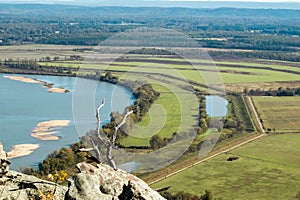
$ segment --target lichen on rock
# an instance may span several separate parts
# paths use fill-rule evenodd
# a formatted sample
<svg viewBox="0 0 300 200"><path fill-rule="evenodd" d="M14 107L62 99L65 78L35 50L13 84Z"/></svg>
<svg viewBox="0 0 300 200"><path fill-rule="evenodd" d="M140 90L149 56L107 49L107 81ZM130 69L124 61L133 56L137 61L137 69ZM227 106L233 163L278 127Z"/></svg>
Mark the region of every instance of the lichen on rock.
<svg viewBox="0 0 300 200"><path fill-rule="evenodd" d="M97 164L97 167L87 163L83 162L76 165L81 172L74 176L70 182L70 186L67 195L70 199L96 199L94 198L103 199L122 199L145 200L161 200L165 199L160 194L149 187L145 182L133 175L120 169L116 170L109 166L105 164Z"/></svg>
<svg viewBox="0 0 300 200"><path fill-rule="evenodd" d="M9 166L10 162L7 158L7 154L6 153L3 149L3 146L1 142L0 143L0 185L4 184L6 181L6 176L9 171Z"/></svg>
<svg viewBox="0 0 300 200"><path fill-rule="evenodd" d="M77 168L81 171L68 180L69 184L68 187L55 184L55 183L43 180L36 177L9 170L9 161L1 143L0 144L0 158L1 162L0 173L0 199L20 199L24 200L41 199L45 199L44 197L51 194L51 199L56 200L93 200L97 199L106 200L155 200L162 200L166 199L159 195L159 193L149 187L145 182L133 175L120 169L116 170L105 164L98 164L95 166L85 162L77 164Z"/></svg>

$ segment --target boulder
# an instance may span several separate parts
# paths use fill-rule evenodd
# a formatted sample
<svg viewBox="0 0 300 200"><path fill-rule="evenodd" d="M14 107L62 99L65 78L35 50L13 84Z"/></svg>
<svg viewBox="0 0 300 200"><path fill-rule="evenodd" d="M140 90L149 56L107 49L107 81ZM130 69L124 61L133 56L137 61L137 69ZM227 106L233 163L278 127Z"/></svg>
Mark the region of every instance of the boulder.
<svg viewBox="0 0 300 200"><path fill-rule="evenodd" d="M9 166L10 162L8 161L6 153L3 149L3 146L1 142L0 143L0 185L4 184L6 180L6 176L9 171Z"/></svg>
<svg viewBox="0 0 300 200"><path fill-rule="evenodd" d="M7 179L4 185L0 185L0 199L20 199L24 200L39 199L45 199L46 196L52 196L56 200L65 199L65 195L68 189L67 187L58 185L52 182L46 181L38 178L34 176L28 175L14 171L9 171L6 176Z"/></svg>
<svg viewBox="0 0 300 200"><path fill-rule="evenodd" d="M145 182L133 175L120 169L116 170L105 164L99 164L96 166L83 162L76 165L80 171L80 172L70 179L68 187L59 185L52 182L46 181L33 176L13 171L9 171L9 166L10 162L7 160L7 156L3 149L1 142L0 145L0 158L1 162L0 173L0 199L15 199L30 200L34 199L69 200L93 200L97 199L106 200L155 200L162 200L166 199L159 195L159 193L150 188Z"/></svg>
<svg viewBox="0 0 300 200"><path fill-rule="evenodd" d="M165 199L160 194L149 187L145 182L133 175L120 169L116 170L105 164L98 164L97 167L87 163L83 162L83 163L76 164L80 171L79 173L70 180L70 186L67 195L70 199L74 199L78 200L85 199L116 199L151 200L161 200Z"/></svg>

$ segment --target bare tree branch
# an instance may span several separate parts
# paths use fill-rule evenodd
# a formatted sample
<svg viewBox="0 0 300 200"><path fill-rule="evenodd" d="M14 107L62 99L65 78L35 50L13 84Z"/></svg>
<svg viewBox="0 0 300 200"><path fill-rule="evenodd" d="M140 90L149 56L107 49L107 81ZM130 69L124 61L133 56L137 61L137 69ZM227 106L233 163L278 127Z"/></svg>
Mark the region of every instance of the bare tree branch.
<svg viewBox="0 0 300 200"><path fill-rule="evenodd" d="M126 120L129 115L133 113L133 111L128 111L130 112L127 112L125 116L124 115L123 119L119 125L115 127L115 131L113 135L112 144L115 145L116 135L117 137L117 132L120 127L126 123Z"/></svg>
<svg viewBox="0 0 300 200"><path fill-rule="evenodd" d="M122 126L126 123L126 120L129 115L133 113L133 111L128 111L124 116L120 124L115 127L115 130L111 141L108 139L104 139L101 135L101 131L100 133L101 128L100 127L101 123L100 112L101 108L105 105L105 99L103 99L101 104L97 107L96 113L97 125L96 132L97 130L97 138L100 139L103 144L106 148L106 158L109 165L116 170L117 170L116 164L115 163L113 159L114 158L112 155L112 150L115 146L115 142L117 137L117 133L119 129ZM100 148L96 143L94 140L93 135L90 135L90 139L92 146L92 148L82 148L78 150L83 151L95 151L96 155L96 158L101 162L102 158L101 160Z"/></svg>

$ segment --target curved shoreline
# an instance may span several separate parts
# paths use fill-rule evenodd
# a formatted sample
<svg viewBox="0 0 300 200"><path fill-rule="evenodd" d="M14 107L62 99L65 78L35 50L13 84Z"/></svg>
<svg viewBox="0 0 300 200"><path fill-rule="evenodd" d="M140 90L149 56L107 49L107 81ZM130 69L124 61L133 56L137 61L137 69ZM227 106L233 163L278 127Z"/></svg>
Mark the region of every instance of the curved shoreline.
<svg viewBox="0 0 300 200"><path fill-rule="evenodd" d="M53 87L53 84L48 83L44 81L36 80L38 79L29 78L25 76L4 76L2 77L7 78L11 80L18 81L26 83L39 84L41 84L43 87L48 88L48 92L51 93L66 93L71 92L68 90L63 88L59 88Z"/></svg>
<svg viewBox="0 0 300 200"><path fill-rule="evenodd" d="M77 76L73 74L72 75L66 74L60 74L46 73L40 74L34 71L19 71L14 73L8 72L0 72L0 73L5 75L2 77L8 78L12 80L19 81L36 84L41 84L45 88L49 88L48 92L57 92L57 89L52 87L54 85L35 79L31 79L25 76L28 75L35 75L54 76L75 77L92 80L101 81L116 85L116 84L127 89L131 91L131 95L133 95L133 90L135 86L135 82L125 81L120 81L114 82L109 80L101 79L101 77L80 76L80 75ZM41 126L41 121L32 131L31 136L37 138L41 140L45 140L54 141L59 139L61 137L55 135L59 129L63 128L64 126L57 126L48 127L48 131L38 131ZM13 148L10 152L10 158L22 157L30 154L41 146L38 144L25 144L21 145L17 145L13 146ZM20 77L23 79L19 80L15 80L20 78L14 78L16 77ZM15 76L19 74L21 76ZM125 110L127 108L127 107L123 109ZM68 127L69 123L66 126ZM69 92L68 90L65 91ZM56 120L51 120L54 121Z"/></svg>
<svg viewBox="0 0 300 200"><path fill-rule="evenodd" d="M29 155L34 152L34 151L40 147L40 145L38 144L21 144L13 146L11 150L8 152L7 153L8 158L11 159L20 157Z"/></svg>

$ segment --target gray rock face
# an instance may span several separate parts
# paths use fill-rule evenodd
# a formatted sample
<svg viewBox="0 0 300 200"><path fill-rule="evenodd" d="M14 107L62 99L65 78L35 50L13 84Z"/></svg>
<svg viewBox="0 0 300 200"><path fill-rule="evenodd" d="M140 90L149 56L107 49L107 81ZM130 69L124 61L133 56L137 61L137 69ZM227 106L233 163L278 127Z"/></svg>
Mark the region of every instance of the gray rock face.
<svg viewBox="0 0 300 200"><path fill-rule="evenodd" d="M13 171L9 171L6 175L7 179L5 184L0 186L0 199L18 199L27 200L38 199L42 199L43 196L47 196L51 192L55 191L54 198L56 200L64 199L65 197L65 193L67 192L68 188L63 186L57 185L56 185L52 182L47 181L39 179L34 176L27 175L17 172Z"/></svg>
<svg viewBox="0 0 300 200"><path fill-rule="evenodd" d="M1 162L0 173L0 199L15 199L30 200L35 199L76 200L118 200L116 199L125 200L165 200L158 193L150 188L145 182L129 173L122 170L115 170L109 166L104 164L98 164L97 167L87 163L79 163L77 166L81 172L77 174L69 180L69 187L61 186L51 182L40 179L36 177L9 170L9 165L10 163L7 159L6 153L3 150L2 144L0 142L0 158ZM45 197L48 195L54 195L50 198Z"/></svg>
<svg viewBox="0 0 300 200"><path fill-rule="evenodd" d="M7 158L6 152L4 152L2 143L0 141L0 185L4 184L6 180L6 176L9 171L9 165L10 163Z"/></svg>
<svg viewBox="0 0 300 200"><path fill-rule="evenodd" d="M77 174L73 179L70 186L67 194L69 198L80 200L87 199L117 199L156 200L161 200L165 199L157 192L150 188L145 182L133 175L122 170L115 170L109 166L104 164L98 164L97 167L87 163L80 163L76 166L80 169L81 173Z"/></svg>

